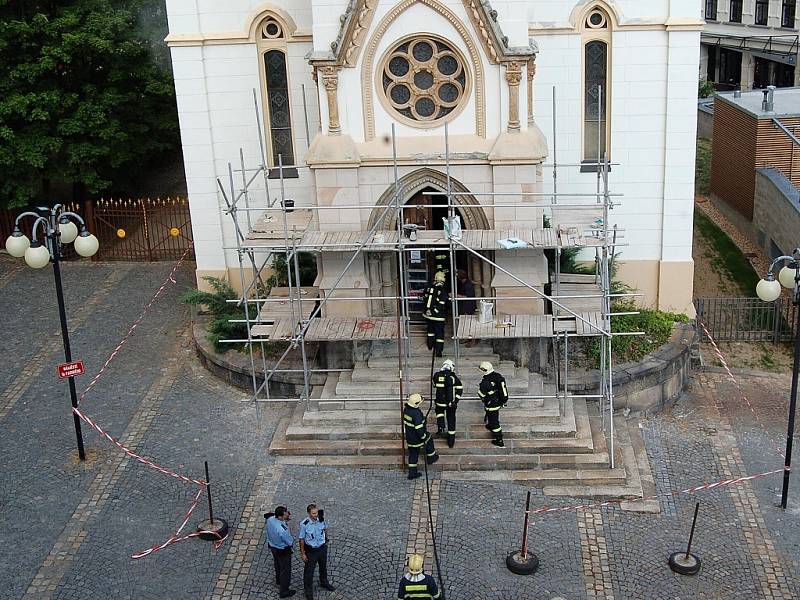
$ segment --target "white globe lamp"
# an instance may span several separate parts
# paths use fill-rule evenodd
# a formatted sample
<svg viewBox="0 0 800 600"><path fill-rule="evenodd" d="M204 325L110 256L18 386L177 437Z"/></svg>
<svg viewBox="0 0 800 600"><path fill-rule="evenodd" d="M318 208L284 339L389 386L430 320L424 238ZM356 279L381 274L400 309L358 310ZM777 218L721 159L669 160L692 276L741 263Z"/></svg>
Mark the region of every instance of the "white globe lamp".
<svg viewBox="0 0 800 600"><path fill-rule="evenodd" d="M79 232L76 224L67 217L63 216L59 221L60 240L62 244L69 244L76 240Z"/></svg>
<svg viewBox="0 0 800 600"><path fill-rule="evenodd" d="M85 229L83 230L74 242L74 246L76 251L80 256L89 257L93 256L99 250L99 240Z"/></svg>
<svg viewBox="0 0 800 600"><path fill-rule="evenodd" d="M773 302L780 296L781 290L781 284L773 278L772 274L770 273L767 280L761 279L756 287L756 294L762 301L769 302Z"/></svg>
<svg viewBox="0 0 800 600"><path fill-rule="evenodd" d="M5 245L6 249L10 255L16 258L20 258L24 256L26 251L30 246L30 239L22 233L17 227L13 232L12 235L7 238Z"/></svg>
<svg viewBox="0 0 800 600"><path fill-rule="evenodd" d="M796 268L791 266L784 266L780 271L778 275L778 280L782 286L788 289L794 289L795 283Z"/></svg>
<svg viewBox="0 0 800 600"><path fill-rule="evenodd" d="M32 268L39 269L45 267L50 261L50 253L47 247L43 245L40 242L36 241L25 251L24 258L26 263Z"/></svg>

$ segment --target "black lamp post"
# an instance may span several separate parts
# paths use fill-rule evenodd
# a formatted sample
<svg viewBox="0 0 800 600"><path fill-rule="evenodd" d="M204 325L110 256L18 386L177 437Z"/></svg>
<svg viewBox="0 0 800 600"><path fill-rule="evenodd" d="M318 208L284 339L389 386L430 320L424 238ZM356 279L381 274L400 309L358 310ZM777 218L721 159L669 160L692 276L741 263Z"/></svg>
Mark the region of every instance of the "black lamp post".
<svg viewBox="0 0 800 600"><path fill-rule="evenodd" d="M793 256L781 256L774 260L770 266L766 279L760 280L756 288L756 292L759 298L768 302L774 302L780 295L782 286L793 290L792 302L795 307L794 356L789 408L788 425L785 458L785 467L780 508L787 508L790 475L798 388L798 378L800 371L800 247L793 251ZM777 264L787 263L780 271L775 281L774 270Z"/></svg>
<svg viewBox="0 0 800 600"><path fill-rule="evenodd" d="M52 261L65 359L69 364L72 360L60 268L61 251L64 244L74 243L75 250L80 256L91 257L97 252L99 245L98 239L87 231L84 220L77 214L63 210L61 205L50 207L38 207L35 212L24 212L17 217L13 233L6 241L6 248L10 255L19 258L24 257L25 262L32 268L42 268ZM79 417L73 412L74 425L76 433L78 453L81 460L86 460ZM35 219L32 229L32 239L28 239L20 230L19 223L25 218ZM69 377L68 381L72 407L77 408L77 396L74 377ZM80 233L74 221L78 221L81 226Z"/></svg>

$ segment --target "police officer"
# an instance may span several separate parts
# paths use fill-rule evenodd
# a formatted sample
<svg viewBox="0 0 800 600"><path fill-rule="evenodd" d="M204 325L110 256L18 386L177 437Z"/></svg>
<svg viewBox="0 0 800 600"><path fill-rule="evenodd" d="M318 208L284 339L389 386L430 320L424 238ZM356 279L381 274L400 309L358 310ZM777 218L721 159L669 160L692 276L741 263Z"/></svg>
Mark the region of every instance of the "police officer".
<svg viewBox="0 0 800 600"><path fill-rule="evenodd" d="M276 580L276 584L280 586L279 598L287 598L295 595L296 591L290 588L291 572L291 558L294 539L288 529L288 523L291 518L291 512L284 506L276 506L274 513L265 513L268 545L273 555Z"/></svg>
<svg viewBox="0 0 800 600"><path fill-rule="evenodd" d="M434 283L426 288L424 299L425 303L425 309L423 316L427 322L427 346L429 350L433 350L436 356L441 357L444 346L445 314L449 296L444 286L445 280L445 274L439 270L434 277Z"/></svg>
<svg viewBox="0 0 800 600"><path fill-rule="evenodd" d="M499 421L499 410L506 405L508 400L508 392L505 378L500 374L494 371L491 362L482 362L479 367L484 376L479 385L479 395L484 405L486 416L486 428L492 432L494 438L492 444L499 447L504 447L502 428Z"/></svg>
<svg viewBox="0 0 800 600"><path fill-rule="evenodd" d="M419 393L410 394L406 401L403 411L403 416L406 445L408 449L408 479L412 480L421 476L418 467L418 461L420 451L424 445L428 464L432 464L438 461L439 457L435 450L433 439L426 429L425 416L419 407L422 402L422 397Z"/></svg>
<svg viewBox="0 0 800 600"><path fill-rule="evenodd" d="M315 568L319 564L320 587L333 592L336 588L329 583L327 569L327 545L330 540L327 532L328 526L316 505L312 503L307 506L308 517L301 521L298 535L302 561L305 563L303 576L305 595L308 600L313 600L313 579Z"/></svg>
<svg viewBox="0 0 800 600"><path fill-rule="evenodd" d="M422 599L435 600L441 597L435 580L432 576L428 575L423 572L424 557L418 554L411 554L406 561L406 567L407 571L402 578L399 585L398 596L398 600L417 599Z"/></svg>
<svg viewBox="0 0 800 600"><path fill-rule="evenodd" d="M447 433L447 443L450 448L454 447L456 428L456 409L463 392L463 384L455 372L455 366L452 360L447 359L443 362L440 370L433 375L433 384L436 391L435 406L438 434Z"/></svg>

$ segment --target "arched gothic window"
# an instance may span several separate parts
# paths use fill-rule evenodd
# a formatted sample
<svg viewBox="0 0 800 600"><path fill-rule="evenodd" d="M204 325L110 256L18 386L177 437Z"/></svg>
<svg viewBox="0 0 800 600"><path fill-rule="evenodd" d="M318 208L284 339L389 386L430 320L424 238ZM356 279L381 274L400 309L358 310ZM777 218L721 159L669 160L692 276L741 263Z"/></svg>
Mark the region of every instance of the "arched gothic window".
<svg viewBox="0 0 800 600"><path fill-rule="evenodd" d="M584 162L598 162L598 156L602 161L604 154L610 153L610 76L611 24L607 12L599 7L595 7L587 13L583 29L583 131L582 158ZM587 170L595 171L594 166Z"/></svg>
<svg viewBox="0 0 800 600"><path fill-rule="evenodd" d="M259 28L257 36L262 82L262 94L265 116L265 124L269 161L272 166L278 166L280 156L284 166L295 165L294 141L291 117L291 101L288 74L285 30L281 22L272 17L267 17Z"/></svg>

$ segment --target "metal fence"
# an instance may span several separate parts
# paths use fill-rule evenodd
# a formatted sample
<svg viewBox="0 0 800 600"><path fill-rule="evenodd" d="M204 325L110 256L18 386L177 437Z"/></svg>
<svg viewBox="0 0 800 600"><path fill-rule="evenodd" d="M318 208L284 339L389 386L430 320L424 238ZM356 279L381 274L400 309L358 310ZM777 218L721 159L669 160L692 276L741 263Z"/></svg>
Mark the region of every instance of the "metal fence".
<svg viewBox="0 0 800 600"><path fill-rule="evenodd" d="M797 306L793 305L790 300L780 298L772 303L764 302L757 298L702 298L694 300L698 318L702 321L716 341L769 341L776 343L783 341L790 341L794 339L793 325L796 321ZM699 332L705 342L708 338L700 327Z"/></svg>

